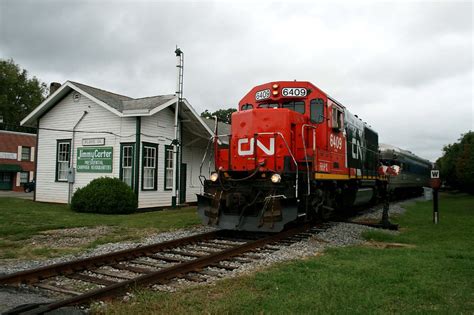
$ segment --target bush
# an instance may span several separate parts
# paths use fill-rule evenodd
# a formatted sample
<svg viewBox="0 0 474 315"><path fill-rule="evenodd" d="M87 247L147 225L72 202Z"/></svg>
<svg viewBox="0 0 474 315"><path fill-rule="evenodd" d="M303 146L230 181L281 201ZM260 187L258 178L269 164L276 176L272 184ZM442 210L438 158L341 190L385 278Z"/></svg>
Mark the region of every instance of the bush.
<svg viewBox="0 0 474 315"><path fill-rule="evenodd" d="M136 196L130 187L119 179L117 178L101 177L91 181L89 184L82 188L77 189L72 198L71 203L72 210L79 212L84 212L108 214L127 214L135 212L138 206Z"/></svg>

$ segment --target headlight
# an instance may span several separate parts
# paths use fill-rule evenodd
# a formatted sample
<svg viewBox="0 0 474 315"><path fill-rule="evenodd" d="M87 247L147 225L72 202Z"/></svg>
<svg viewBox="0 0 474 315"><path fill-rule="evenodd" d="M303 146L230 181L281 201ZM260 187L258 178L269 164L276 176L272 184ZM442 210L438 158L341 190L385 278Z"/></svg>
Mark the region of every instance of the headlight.
<svg viewBox="0 0 474 315"><path fill-rule="evenodd" d="M271 176L271 181L276 184L277 183L281 182L281 176L278 174L276 173Z"/></svg>
<svg viewBox="0 0 474 315"><path fill-rule="evenodd" d="M218 177L218 173L214 172L210 175L210 180L213 182L217 181Z"/></svg>

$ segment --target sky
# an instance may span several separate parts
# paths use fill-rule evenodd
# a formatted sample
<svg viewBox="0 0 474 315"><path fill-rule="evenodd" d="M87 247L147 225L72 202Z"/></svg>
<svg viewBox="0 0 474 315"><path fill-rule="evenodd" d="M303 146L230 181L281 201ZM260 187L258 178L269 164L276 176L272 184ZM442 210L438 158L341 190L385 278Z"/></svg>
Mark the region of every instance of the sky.
<svg viewBox="0 0 474 315"><path fill-rule="evenodd" d="M254 1L52 1L1 0L0 5L0 58L13 60L45 83L72 80L132 97L172 94L176 91L176 44L185 53L184 96L198 112L234 107L253 86L277 80L295 80L310 81L364 120L379 133L379 141L400 147L433 161L441 155L443 146L457 141L461 134L474 129L473 78L473 1Z"/></svg>

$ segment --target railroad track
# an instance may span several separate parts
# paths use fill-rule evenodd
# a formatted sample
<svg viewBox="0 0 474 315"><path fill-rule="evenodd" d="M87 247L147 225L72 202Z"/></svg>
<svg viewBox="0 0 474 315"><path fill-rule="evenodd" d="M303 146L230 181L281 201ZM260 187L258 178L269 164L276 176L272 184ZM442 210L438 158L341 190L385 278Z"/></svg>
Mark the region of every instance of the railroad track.
<svg viewBox="0 0 474 315"><path fill-rule="evenodd" d="M0 285L11 287L23 287L51 291L64 297L50 303L24 305L11 310L3 314L41 314L66 306L82 304L95 300L119 295L134 287L169 283L174 279L184 279L195 282L205 281L208 276L219 277L220 274L212 269L233 270L239 268L232 265L232 262L247 263L260 259L258 255L259 251L275 251L280 249L273 244L288 245L306 239L317 233L325 230L328 226L316 226L305 225L287 230L277 234L237 234L232 231L216 231L151 245L143 246L111 253L18 272L0 277ZM70 282L81 283L84 291L79 290L75 287L58 285L60 282Z"/></svg>

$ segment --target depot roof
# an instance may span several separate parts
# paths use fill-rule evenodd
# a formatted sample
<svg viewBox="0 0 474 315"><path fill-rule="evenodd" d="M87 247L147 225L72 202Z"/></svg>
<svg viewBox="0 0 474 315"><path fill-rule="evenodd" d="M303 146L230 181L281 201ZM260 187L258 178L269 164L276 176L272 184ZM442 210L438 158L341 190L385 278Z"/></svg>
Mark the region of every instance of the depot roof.
<svg viewBox="0 0 474 315"><path fill-rule="evenodd" d="M151 116L170 106L175 107L179 98L174 94L153 96L140 98L134 98L100 89L80 83L71 81L67 81L58 88L55 92L51 94L37 107L26 117L21 121L21 125L26 126L35 126L38 119L58 103L62 99L73 90L78 92L90 99L99 105L120 117ZM186 99L183 99L179 108L179 114L182 119L186 120L186 125L190 124L201 129L204 128L208 135L212 136L213 132L210 127L188 102Z"/></svg>

